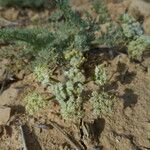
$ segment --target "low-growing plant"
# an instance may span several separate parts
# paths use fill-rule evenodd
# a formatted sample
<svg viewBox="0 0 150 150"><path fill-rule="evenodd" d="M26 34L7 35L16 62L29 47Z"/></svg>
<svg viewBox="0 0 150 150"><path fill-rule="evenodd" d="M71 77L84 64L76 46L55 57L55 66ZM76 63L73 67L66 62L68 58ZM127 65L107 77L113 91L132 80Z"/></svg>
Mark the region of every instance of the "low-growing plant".
<svg viewBox="0 0 150 150"><path fill-rule="evenodd" d="M130 40L136 36L140 36L143 35L143 30L142 25L138 22L131 16L128 14L126 13L120 16L122 31L123 29L123 33L126 38L130 39Z"/></svg>
<svg viewBox="0 0 150 150"><path fill-rule="evenodd" d="M125 48L126 48L128 53L131 59L132 58L137 59L142 56L142 55L145 50L149 50L147 44L145 43L148 43L148 40L145 41L143 40L144 32L141 24L134 19L133 17L126 13L122 15L121 15L118 21L119 21L119 23L112 21L107 25L107 30L106 32L102 32L102 36L98 40L100 44L105 45L111 48L116 47L118 47L118 49Z"/></svg>
<svg viewBox="0 0 150 150"><path fill-rule="evenodd" d="M54 57L54 58L58 60L64 54L62 53L71 47L80 50L80 51L84 51L89 50L92 46L95 39L95 33L94 33L97 28L97 24L90 17L86 17L83 19L77 12L72 10L69 4L68 0L55 0L56 5L58 9L56 9L50 17L50 28L46 30L47 29L40 29L42 28L34 29L4 29L0 29L0 39L4 41L19 41L23 45L29 45L23 51L17 52L22 54L20 55L15 56L21 59L22 61L22 57L28 56L33 57L28 64L32 64L33 61L38 61L42 60L44 54L48 59L49 57L50 61L50 63L54 55L58 57ZM50 54L50 50L52 50L55 49L52 54L51 52ZM59 21L59 16L63 16L62 17ZM15 42L16 46L18 45ZM42 52L42 57L41 55ZM34 66L33 69L34 71Z"/></svg>
<svg viewBox="0 0 150 150"><path fill-rule="evenodd" d="M44 63L41 63L37 65L34 67L33 73L35 77L37 80L38 81L42 83L43 85L47 85L50 81L49 79L50 75L48 65Z"/></svg>
<svg viewBox="0 0 150 150"><path fill-rule="evenodd" d="M62 84L64 83L59 83L51 86L52 93L55 95L56 99L60 105L61 109L60 112L62 116L64 119L68 119L78 117L80 117L78 118L82 117L82 113L84 113L81 111L82 99L81 97L80 97L83 90L83 87L81 83L77 84L78 83L72 83L71 81L67 81L69 82Z"/></svg>
<svg viewBox="0 0 150 150"><path fill-rule="evenodd" d="M95 74L94 79L95 83L99 86L99 90L97 91L92 91L91 98L90 97L90 102L92 106L94 116L105 115L110 115L112 107L113 102L112 100L112 96L110 95L106 92L105 91L105 85L107 84L108 80L107 74L106 73L106 69L104 65L105 64L101 64L95 67Z"/></svg>
<svg viewBox="0 0 150 150"><path fill-rule="evenodd" d="M106 70L103 64L96 66L95 71L95 83L100 86L104 86L107 82L107 79Z"/></svg>
<svg viewBox="0 0 150 150"><path fill-rule="evenodd" d="M77 11L72 10L68 0L55 0L57 8L51 15L49 18L50 29L0 29L0 39L4 41L15 41L14 46L22 45L23 49L17 53L19 54L12 55L24 60L25 58L26 64L33 73L34 76L38 81L47 86L55 97L55 100L59 103L60 107L60 112L64 119L78 117L82 117L84 113L83 108L84 97L83 95L85 88L86 77L84 75L84 71L82 70L82 66L85 62L84 53L94 47L98 45L104 45L110 48L116 48L121 46L127 49L127 51L131 58L137 58L142 55L143 52L149 49L149 41L144 39L142 26L134 19L127 14L123 14L120 19L116 22L111 20L104 2L100 0L100 4L98 7L94 5L96 12L100 14L99 23L107 25L107 31L101 31L100 38L96 39L95 33L99 28L97 23L87 12L84 17L80 16ZM92 105L94 114L99 115L110 113L112 105L112 98L106 91L105 86L108 81L106 73L106 68L102 65L98 65L95 69L95 73L94 80L97 85L99 85L99 91L93 91L91 96L90 101ZM26 108L29 113L32 114L37 111L45 105L42 97L37 93L33 92L26 96L27 104ZM60 64L65 61L70 63L65 66L67 71L64 71L65 81L59 82L54 83L54 82L50 83L50 78L53 73L53 70L58 63Z"/></svg>
<svg viewBox="0 0 150 150"><path fill-rule="evenodd" d="M74 67L75 68L79 68L85 61L85 57L84 57L82 52L81 54L81 52L74 49L72 51L68 51L64 53L65 59L68 60L69 60L70 65Z"/></svg>
<svg viewBox="0 0 150 150"><path fill-rule="evenodd" d="M77 118L83 117L84 114L83 109L84 98L83 94L85 89L85 83L86 79L80 68L83 63L84 63L85 59L82 53L82 52L74 50L65 53L65 58L70 61L70 66L69 70L64 72L65 78L65 82L59 83L56 84L51 86L52 93L54 94L56 99L60 105L61 109L61 115L66 119L79 117ZM92 103L93 111L94 115L98 116L99 115L103 115L105 112L106 114L111 111L110 110L112 105L111 96L109 96L107 92L104 92L104 88L100 88L102 87L106 84L108 80L107 79L106 70L104 66L105 65L98 65L95 69L95 81L99 86L99 92L96 91L92 92L92 94L90 99L91 105Z"/></svg>
<svg viewBox="0 0 150 150"><path fill-rule="evenodd" d="M103 91L99 93L95 91L91 93L93 94L92 95L90 99L90 102L92 106L94 115L96 116L103 115L110 115L112 108L113 103L112 98L107 92L103 92Z"/></svg>
<svg viewBox="0 0 150 150"><path fill-rule="evenodd" d="M63 117L65 119L78 117L78 118L82 117L83 113L82 108L83 99L82 98L82 93L84 89L84 86L85 78L83 74L79 68L84 61L84 58L81 52L73 50L71 52L70 50L68 54L66 51L65 56L66 60L70 60L70 66L71 66L69 70L64 72L65 78L66 76L66 81L63 83L59 83L52 85L51 86L52 93L54 94L56 99L59 103L61 108L61 114Z"/></svg>
<svg viewBox="0 0 150 150"><path fill-rule="evenodd" d="M38 93L33 91L33 92L28 93L25 97L24 99L26 103L26 107L25 107L27 111L30 115L32 115L38 112L38 111L46 106L46 102L45 102L43 97Z"/></svg>
<svg viewBox="0 0 150 150"><path fill-rule="evenodd" d="M110 21L106 27L107 29L107 31L101 33L103 34L98 38L98 43L99 41L100 45L104 45L109 47L110 48L119 47L117 46L124 45L126 42L126 40L124 35L122 31L122 29L116 22L112 21Z"/></svg>
<svg viewBox="0 0 150 150"><path fill-rule="evenodd" d="M134 40L130 42L129 43L128 48L128 52L130 56L134 59L139 59L140 60L143 53L144 52L148 50L150 50L150 39L148 38L147 40L146 36L140 36L138 37Z"/></svg>
<svg viewBox="0 0 150 150"><path fill-rule="evenodd" d="M96 13L99 14L99 21L102 25L103 24L110 21L110 17L107 7L105 3L105 0L94 0L93 3L93 7Z"/></svg>

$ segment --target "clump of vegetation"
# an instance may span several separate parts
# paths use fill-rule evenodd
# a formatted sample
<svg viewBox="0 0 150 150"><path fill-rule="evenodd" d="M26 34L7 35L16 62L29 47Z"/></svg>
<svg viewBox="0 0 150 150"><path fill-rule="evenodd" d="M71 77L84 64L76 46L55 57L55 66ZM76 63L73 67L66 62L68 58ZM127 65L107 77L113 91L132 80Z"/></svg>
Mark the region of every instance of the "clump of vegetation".
<svg viewBox="0 0 150 150"><path fill-rule="evenodd" d="M107 26L107 30L106 32L102 32L102 36L100 36L98 41L99 41L100 44L105 45L111 48L116 47L118 47L118 49L126 48L130 58L139 59L142 55L145 50L148 50L148 41L150 40L143 41L145 40L142 40L144 36L144 32L141 24L134 19L133 17L126 13L122 15L121 15L118 21L119 21L119 23L112 21L109 22Z"/></svg>
<svg viewBox="0 0 150 150"><path fill-rule="evenodd" d="M95 71L95 82L98 86L99 84L99 90L97 91L93 91L90 99L91 106L92 104L93 112L94 116L105 115L109 115L111 112L113 102L112 99L111 95L110 95L106 92L105 91L105 85L107 84L108 80L106 73L106 70L103 64L99 64L101 65L96 66Z"/></svg>
<svg viewBox="0 0 150 150"><path fill-rule="evenodd" d="M95 30L97 30L97 25L94 21L94 18L92 21L91 17L86 17L83 19L77 12L72 10L69 4L68 0L56 0L55 2L58 9L53 12L53 15L50 16L50 28L46 30L47 29L40 29L42 28L34 29L4 29L0 29L0 39L4 41L19 41L22 46L26 45L27 42L27 48L23 50L21 50L17 56L22 62L22 57L29 56L33 58L28 60L33 61L29 63L27 64L33 64L31 63L33 62L37 62L41 61L44 55L49 62L53 59L55 63L59 59L63 56L63 52L67 50L68 48L72 47L73 49L77 49L80 51L84 51L89 50L92 46L95 39ZM15 43L16 46L18 46L18 43ZM33 68L32 72L34 70L34 66ZM61 16L61 19L57 19L60 18Z"/></svg>
<svg viewBox="0 0 150 150"><path fill-rule="evenodd" d="M29 114L32 115L38 112L40 109L45 107L46 105L46 103L43 98L39 93L33 91L33 92L27 94L24 99L26 103L26 109Z"/></svg>
<svg viewBox="0 0 150 150"><path fill-rule="evenodd" d="M51 86L52 92L55 95L56 99L60 105L61 108L60 113L64 119L68 119L78 117L79 119L82 115L81 108L82 103L82 99L81 99L80 95L83 89L84 88L80 85L82 84L74 85L76 84L69 81L68 82L64 84L60 83L56 84Z"/></svg>
<svg viewBox="0 0 150 150"><path fill-rule="evenodd" d="M60 45L62 46L58 48L60 49L63 50L69 47L70 46L81 51L85 51L89 50L90 47L95 39L95 35L94 33L96 29L97 31L98 26L94 20L93 18L88 15L83 19L76 11L73 11L69 5L69 4L68 0L63 0L65 1L58 1L58 4L57 2L58 9L52 13L52 14L50 17L50 21L52 21L51 27L52 26L53 28L52 32L53 32L55 36L55 41L57 45L59 43L58 47Z"/></svg>
<svg viewBox="0 0 150 150"><path fill-rule="evenodd" d="M106 22L110 21L110 16L107 8L104 0L94 0L93 5L93 7L96 13L99 14L99 22L102 24L106 23Z"/></svg>
<svg viewBox="0 0 150 150"><path fill-rule="evenodd" d="M92 95L90 99L90 102L93 108L93 112L95 116L104 115L109 115L111 112L112 107L113 103L111 96L107 94L109 93L105 92L101 92L99 93L95 91L91 93L93 94Z"/></svg>
<svg viewBox="0 0 150 150"><path fill-rule="evenodd" d="M80 16L78 12L72 10L68 0L55 0L57 9L53 11L49 18L49 28L47 29L11 29L0 29L0 39L3 41L16 41L13 46L22 46L22 50L18 50L18 54L12 54L14 56L26 61L26 64L33 74L37 81L47 86L55 97L55 100L60 104L60 112L63 118L67 119L77 117L82 117L84 113L83 110L85 84L86 80L82 67L85 62L85 52L98 45L104 45L110 48L116 48L120 49L120 45L126 49L130 57L136 59L142 55L149 47L149 40L145 40L142 27L138 22L127 14L123 14L118 22L111 21L111 19L104 1L100 0L96 0L94 7L95 11L100 14L98 23L107 25L107 31L102 31L98 39L96 37L95 32L99 30L97 22L87 13L84 17ZM112 98L106 91L105 86L108 81L106 71L104 65L99 65L95 67L94 81L99 87L99 91L93 91L90 99L93 109L93 111L96 116L109 113L112 106ZM25 97L27 103L26 108L29 113L32 114L46 105L42 97L37 93L32 92ZM51 75L53 74L53 71L57 64L63 64L63 62L69 62L64 71L65 81L59 82L50 82ZM11 57L11 53L8 56Z"/></svg>
<svg viewBox="0 0 150 150"><path fill-rule="evenodd" d="M130 56L134 59L140 59L143 53L144 52L150 49L150 39L146 39L146 37L144 36L140 36L138 37L134 40L129 43L128 48L128 52Z"/></svg>
<svg viewBox="0 0 150 150"><path fill-rule="evenodd" d="M42 83L43 85L47 85L49 82L49 75L50 77L49 69L47 65L48 64L42 63L44 64L40 64L36 65L33 71L33 73L35 77L37 80L38 81Z"/></svg>
<svg viewBox="0 0 150 150"><path fill-rule="evenodd" d="M104 86L107 82L107 77L105 68L103 64L101 65L96 66L95 71L95 82L97 85Z"/></svg>
<svg viewBox="0 0 150 150"><path fill-rule="evenodd" d="M81 108L82 106L83 101L82 97L82 93L84 89L84 86L85 78L83 74L79 68L84 61L84 57L83 57L81 52L73 50L72 51L66 52L65 56L67 60L70 60L70 66L71 66L69 70L64 72L65 78L66 76L66 81L63 83L59 83L52 85L51 86L52 92L55 96L56 100L59 102L61 109L61 114L63 117L65 119L77 117L79 118L82 117L83 113ZM72 63L73 62L75 63Z"/></svg>
<svg viewBox="0 0 150 150"><path fill-rule="evenodd" d="M129 41L130 41L139 36L143 35L143 30L141 24L138 22L132 17L127 14L122 14L119 19L120 23L119 24L113 21L110 21L107 26L107 31L101 34L103 35L100 38L100 43L104 43L106 45L110 47L116 47L121 45L125 46L128 45Z"/></svg>
<svg viewBox="0 0 150 150"><path fill-rule="evenodd" d="M75 68L79 68L85 61L85 57L84 57L82 52L81 54L81 52L74 49L72 51L68 51L64 53L66 61L67 60L69 60L70 65L74 67Z"/></svg>
<svg viewBox="0 0 150 150"><path fill-rule="evenodd" d="M44 85L48 85L51 81L50 78L51 80L50 76L51 77L55 68L57 64L57 53L53 52L55 51L54 49L44 50L46 49L42 50L38 52L37 52L36 56L36 60L31 63L30 67L29 67L32 72L33 70L33 74L36 80Z"/></svg>
<svg viewBox="0 0 150 150"><path fill-rule="evenodd" d="M117 22L111 21L107 24L107 27L106 25L107 31L105 32L100 33L103 34L98 38L98 42L102 45L108 46L110 48L119 47L117 46L124 45L126 43L125 39L125 35L124 37L121 27L116 23Z"/></svg>
<svg viewBox="0 0 150 150"><path fill-rule="evenodd" d="M120 19L121 21L121 25L123 32L123 33L126 38L130 39L130 40L136 36L140 36L143 35L143 29L140 23L135 20L134 18L126 13L122 15L121 15Z"/></svg>

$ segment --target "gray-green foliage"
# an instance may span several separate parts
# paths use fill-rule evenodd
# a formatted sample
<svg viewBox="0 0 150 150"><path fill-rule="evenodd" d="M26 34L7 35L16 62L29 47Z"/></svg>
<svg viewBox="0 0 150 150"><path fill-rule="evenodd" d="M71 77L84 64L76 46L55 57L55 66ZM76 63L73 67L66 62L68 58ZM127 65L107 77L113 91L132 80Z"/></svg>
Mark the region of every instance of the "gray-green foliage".
<svg viewBox="0 0 150 150"><path fill-rule="evenodd" d="M33 91L33 92L27 94L24 99L26 103L26 109L29 114L32 115L38 112L40 109L45 107L46 105L46 103L43 98L39 93Z"/></svg>
<svg viewBox="0 0 150 150"><path fill-rule="evenodd" d="M72 61L70 61L71 63L70 64L71 66L69 70L64 72L65 78L66 76L66 81L63 83L58 83L54 85L51 85L51 89L53 94L54 94L56 99L59 103L61 108L61 114L65 119L77 117L81 117L83 113L81 109L82 104L83 102L82 97L82 93L84 89L84 86L85 78L83 74L79 68L80 66L83 62L84 58L79 56L83 56L82 55L81 52L77 52L77 54L74 49L73 51L69 52L70 54L66 56L68 60L69 59L71 60L73 59L76 65L72 64ZM76 54L73 56L75 57L74 59L72 54ZM78 53L79 55L78 57L77 55Z"/></svg>
<svg viewBox="0 0 150 150"><path fill-rule="evenodd" d="M106 5L104 0L94 0L93 3L93 7L96 13L99 14L99 22L103 24L109 21L110 21L110 16Z"/></svg>
<svg viewBox="0 0 150 150"><path fill-rule="evenodd" d="M85 61L85 57L84 57L82 52L81 54L81 52L74 49L70 51L69 50L64 53L65 57L65 59L69 61L70 65L74 67L75 68L79 68Z"/></svg>
<svg viewBox="0 0 150 150"><path fill-rule="evenodd" d="M111 48L114 47L121 46L119 45L124 45L125 42L126 44L126 40L124 35L122 31L122 29L116 22L112 21L111 21L107 24L109 25L106 25L107 30L106 32L102 32L102 36L100 37L98 41L101 45L105 45Z"/></svg>
<svg viewBox="0 0 150 150"><path fill-rule="evenodd" d="M107 30L106 32L102 32L102 36L98 40L100 44L105 45L109 47L118 47L123 48L121 47L127 48L127 51L130 57L135 59L139 59L142 55L145 50L149 50L148 44L148 40L142 40L144 35L144 32L141 24L134 19L133 17L126 13L122 15L121 15L119 19L119 24L113 21L109 21L111 22L107 25Z"/></svg>
<svg viewBox="0 0 150 150"><path fill-rule="evenodd" d="M94 33L97 28L97 27L96 23L91 19L93 18L88 16L83 19L77 12L72 10L67 0L55 0L58 9L50 16L50 28L48 29L17 29L13 28L5 29L0 29L0 40L7 41L21 41L22 45L26 45L24 44L27 43L28 47L19 52L19 54L15 57L21 58L21 60L27 56L34 57L31 60L38 62L43 62L41 61L43 57L42 55L42 57L38 55L41 51L45 50L43 55L44 55L49 58L51 63L51 58L55 55L61 57L62 56L62 52L66 50L70 47L75 48L81 51L89 50L92 45L92 43L95 39L95 35ZM48 52L51 50L54 49L53 54ZM56 53L59 53L59 55L56 55ZM57 57L53 57L57 59L59 58Z"/></svg>
<svg viewBox="0 0 150 150"><path fill-rule="evenodd" d="M122 30L123 30L123 34L124 34L126 38L131 38L129 39L136 37L134 36L138 36L143 35L143 29L140 23L136 21L133 17L125 13L126 14L124 14L120 17Z"/></svg>
<svg viewBox="0 0 150 150"><path fill-rule="evenodd" d="M127 14L123 14L125 15L122 15L120 19L122 23L121 25L123 32L123 33L126 38L128 42L126 43L128 44L127 47L129 56L134 59L140 59L144 51L149 50L150 50L150 39L145 36L144 35L143 29L140 23L138 22L132 17Z"/></svg>
<svg viewBox="0 0 150 150"><path fill-rule="evenodd" d="M36 60L31 63L30 68L33 72L34 77L36 78L38 82L40 82L44 85L48 85L50 82L50 77L52 76L54 68L56 67L57 61L57 53L53 52L56 50L52 49L47 49L49 50L44 49L36 53Z"/></svg>
<svg viewBox="0 0 150 150"><path fill-rule="evenodd" d="M40 64L35 65L33 72L34 75L37 80L38 81L42 83L43 85L47 85L50 81L49 82L50 75L48 65L44 63L40 63Z"/></svg>
<svg viewBox="0 0 150 150"><path fill-rule="evenodd" d="M107 83L107 79L106 70L103 64L101 65L96 66L95 71L95 82L97 85L102 86L106 84Z"/></svg>
<svg viewBox="0 0 150 150"><path fill-rule="evenodd" d="M53 32L55 36L55 42L57 46L60 50L62 50L70 46L73 46L73 48L83 51L89 50L90 47L95 39L95 34L93 33L97 30L97 26L96 23L89 17L84 18L86 19L82 19L76 12L72 11L71 10L71 9L68 5L66 9L61 6L60 5L61 10L56 10L56 12L49 18L53 18L51 19L54 20L54 15L56 19L56 22L52 22ZM60 20L62 21L57 21L59 17L60 17L63 16L62 19L63 17L65 18ZM61 46L61 47L59 46L60 44Z"/></svg>
<svg viewBox="0 0 150 150"><path fill-rule="evenodd" d="M96 66L95 70L95 74L94 79L96 84L100 87L98 91L93 91L90 99L91 106L92 104L93 113L95 116L104 115L109 115L111 113L112 105L113 103L112 98L108 93L104 91L104 87L106 83L107 85L108 79L108 78L106 74L106 69L103 64L99 64L101 65Z"/></svg>
<svg viewBox="0 0 150 150"><path fill-rule="evenodd" d="M142 55L144 51L150 50L150 39L148 38L147 40L146 36L140 36L138 37L134 40L130 42L129 43L128 48L128 52L131 57L136 59L140 59L140 58Z"/></svg>
<svg viewBox="0 0 150 150"><path fill-rule="evenodd" d="M113 21L110 21L109 25L107 27L107 32L103 33L102 32L102 37L99 39L103 41L102 42L111 47L117 46L121 44L123 45L126 44L133 39L135 38L133 37L139 36L143 34L143 30L141 24L138 22L132 17L128 14L124 14L120 16L119 21L120 19L120 24L117 23Z"/></svg>
<svg viewBox="0 0 150 150"><path fill-rule="evenodd" d="M10 29L0 29L0 39L7 41L20 41L25 42L29 44L35 48L35 49L39 49L48 47L49 43L50 45L54 39L54 37L48 30L42 29L14 29L8 28Z"/></svg>
<svg viewBox="0 0 150 150"><path fill-rule="evenodd" d="M80 83L73 83L72 81L68 81L65 83L59 83L51 86L52 92L55 95L56 99L60 105L61 109L60 112L64 119L72 118L77 117L81 117L82 111L81 113L80 109L82 102L82 100L80 96L83 90L83 85Z"/></svg>
<svg viewBox="0 0 150 150"><path fill-rule="evenodd" d="M98 116L101 115L109 115L111 112L113 102L111 96L109 96L107 92L103 92L103 91L99 93L95 91L91 93L93 94L92 95L90 99L90 102L92 106L94 115Z"/></svg>

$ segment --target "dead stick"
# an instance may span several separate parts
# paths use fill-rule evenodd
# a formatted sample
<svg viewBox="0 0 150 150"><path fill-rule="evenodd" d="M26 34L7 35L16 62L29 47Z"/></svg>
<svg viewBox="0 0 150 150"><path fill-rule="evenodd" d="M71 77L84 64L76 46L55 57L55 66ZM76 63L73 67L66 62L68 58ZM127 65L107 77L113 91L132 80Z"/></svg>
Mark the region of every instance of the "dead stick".
<svg viewBox="0 0 150 150"><path fill-rule="evenodd" d="M67 133L60 128L59 125L58 125L54 122L50 121L50 125L62 134L65 138L70 144L71 146L77 150L82 150L80 146L73 142L67 134Z"/></svg>

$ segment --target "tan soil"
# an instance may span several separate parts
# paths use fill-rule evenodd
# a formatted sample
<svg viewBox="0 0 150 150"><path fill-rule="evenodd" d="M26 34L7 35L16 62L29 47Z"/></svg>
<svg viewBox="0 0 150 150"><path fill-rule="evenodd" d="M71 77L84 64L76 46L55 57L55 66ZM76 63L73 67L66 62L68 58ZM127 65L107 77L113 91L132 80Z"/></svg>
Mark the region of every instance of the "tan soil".
<svg viewBox="0 0 150 150"><path fill-rule="evenodd" d="M21 94L19 93L24 93L28 85L32 85L31 89L35 89L44 93L48 93L44 89L44 87L40 87L35 83L31 75L26 75L24 78L20 77L22 80L11 84L0 96L0 104L9 106L12 110L11 116L6 126L0 126L0 150L20 150L23 148L22 139L19 126L25 122L28 128L25 129L29 150L40 150L40 146L42 150L74 150L70 144L61 133L54 128L50 127L50 129L40 129L36 126L39 124L45 124L49 125L51 120L55 122L65 131L70 135L72 139L82 146L81 139L87 150L91 150L96 144L100 146L102 150L146 150L150 149L150 110L149 112L150 104L150 76L140 64L136 63L131 63L127 55L123 54L116 56L113 60L107 59L107 53L105 57L106 58L105 62L107 66L108 75L112 77L107 87L108 90L116 95L116 99L114 101L114 105L113 110L110 116L100 116L100 118L95 120L94 116L91 113L91 109L88 103L85 104L86 112L86 116L82 121L93 126L93 130L96 130L97 136L94 138L90 138L84 130L82 125L80 125L79 121L76 122L63 120L59 114L59 108L58 104L53 103L44 110L42 110L32 117L26 114L24 109L25 103ZM115 3L111 0L111 3L107 3L112 15L115 18L129 7L128 6L127 2L119 3ZM83 12L83 8L87 10L92 8L91 7L88 0L81 0L73 1L75 9L76 7ZM15 10L17 15L10 16L12 10L11 8L8 16L7 11L0 13L8 19L15 20L18 18L19 10ZM95 60L101 61L103 55L97 53L95 57L90 55L89 65L95 65ZM87 89L97 89L97 86L92 82L87 83ZM142 64L146 67L150 67L150 58L145 58ZM31 11L29 15L37 19L38 18L36 13ZM42 19L49 14L46 10L44 14L41 12ZM148 30L149 23L144 22L145 30ZM3 78L2 73L0 73L0 78ZM1 59L0 64L5 63ZM83 133L81 134L80 128L82 128ZM128 67L128 69L123 75L123 73ZM117 6L119 9L115 11Z"/></svg>

